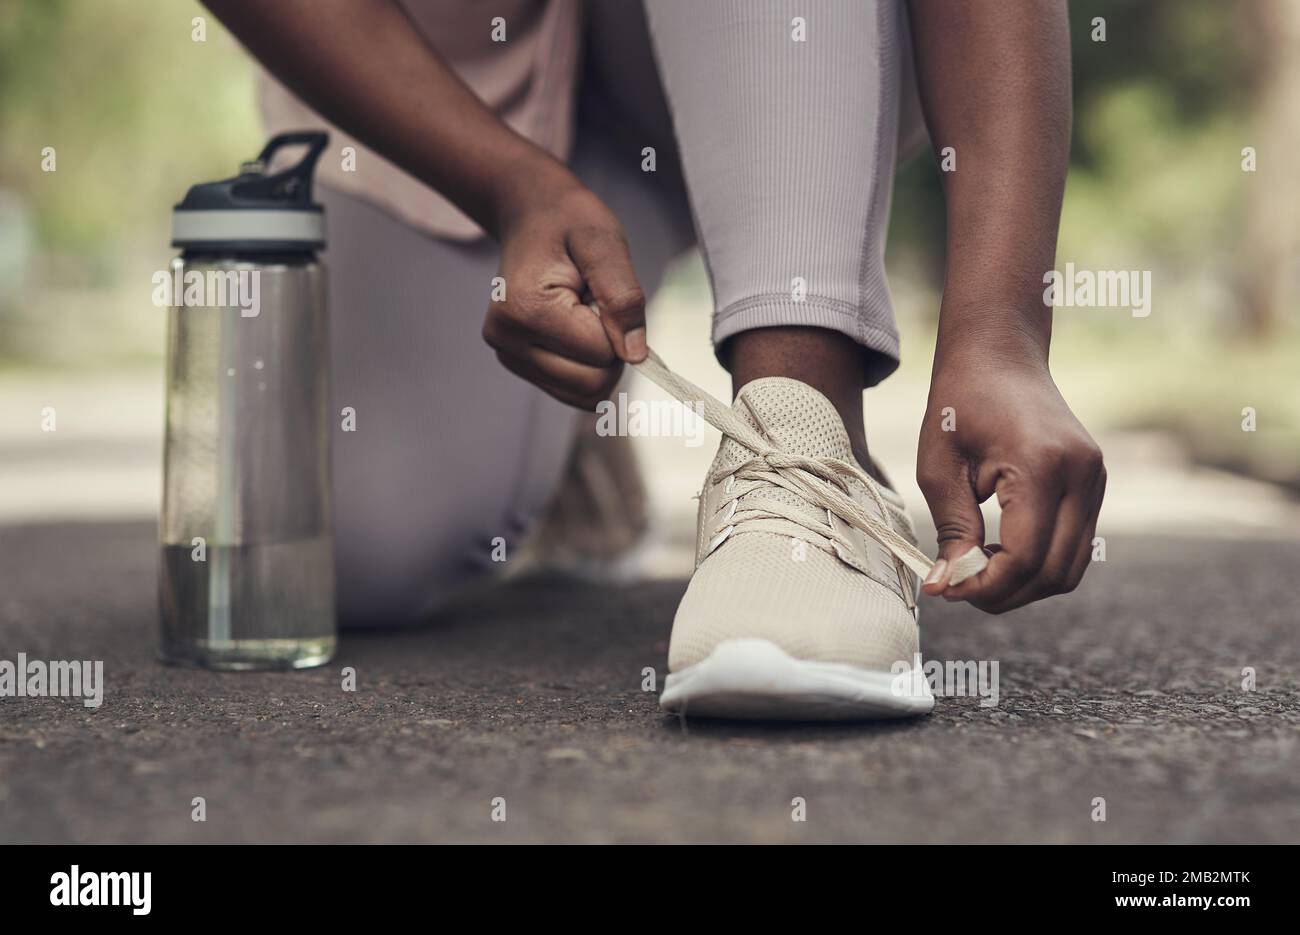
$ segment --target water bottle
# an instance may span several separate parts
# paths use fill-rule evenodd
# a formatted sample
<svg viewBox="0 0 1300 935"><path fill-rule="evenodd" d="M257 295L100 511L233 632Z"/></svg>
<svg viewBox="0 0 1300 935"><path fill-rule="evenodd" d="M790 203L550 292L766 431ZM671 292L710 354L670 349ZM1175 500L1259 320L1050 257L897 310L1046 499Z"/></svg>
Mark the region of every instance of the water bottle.
<svg viewBox="0 0 1300 935"><path fill-rule="evenodd" d="M161 655L165 661L221 669L284 669L317 666L330 660L336 645L331 510L329 341L325 272L316 256L325 244L323 209L312 200L312 173L328 138L323 132L278 135L233 178L194 185L173 211L172 244L182 252L170 265L171 299L168 314L163 498L160 522L160 579ZM306 145L306 154L295 166L272 173L272 158L281 148Z"/></svg>

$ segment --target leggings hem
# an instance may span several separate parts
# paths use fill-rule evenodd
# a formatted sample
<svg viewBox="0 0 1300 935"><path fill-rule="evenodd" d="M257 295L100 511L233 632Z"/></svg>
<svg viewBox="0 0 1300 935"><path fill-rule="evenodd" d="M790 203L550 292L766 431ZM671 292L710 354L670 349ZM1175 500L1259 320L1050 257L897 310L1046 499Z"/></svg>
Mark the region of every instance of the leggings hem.
<svg viewBox="0 0 1300 935"><path fill-rule="evenodd" d="M801 301L794 301L787 293L773 293L747 297L720 310L714 315L712 341L717 355L726 340L744 331L767 327L790 326L821 327L844 334L866 349L873 352L867 371L867 386L874 386L897 369L900 359L900 341L896 329L878 324L881 320L892 323L892 314L887 305L883 310L857 307L828 297L810 296Z"/></svg>

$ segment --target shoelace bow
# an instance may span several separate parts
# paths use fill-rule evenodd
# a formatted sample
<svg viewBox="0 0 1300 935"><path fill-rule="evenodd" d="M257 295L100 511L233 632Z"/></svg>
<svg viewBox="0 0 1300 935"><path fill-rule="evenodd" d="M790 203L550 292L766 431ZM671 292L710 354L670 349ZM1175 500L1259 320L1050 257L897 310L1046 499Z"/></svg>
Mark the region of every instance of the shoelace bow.
<svg viewBox="0 0 1300 935"><path fill-rule="evenodd" d="M694 407L709 424L753 453L753 458L727 473L745 472L747 479L776 484L801 496L879 542L900 562L924 581L934 563L888 523L889 509L876 482L856 465L834 458L811 458L786 452L765 439L736 416L731 409L691 382L672 371L652 349L644 362L634 365L636 369L680 402ZM982 549L974 548L952 562L949 584L956 584L980 572L989 562ZM880 506L885 522L876 519L849 496L848 478L859 480ZM772 509L775 504L765 504L761 510L790 519L795 517ZM794 521L807 525L802 518Z"/></svg>

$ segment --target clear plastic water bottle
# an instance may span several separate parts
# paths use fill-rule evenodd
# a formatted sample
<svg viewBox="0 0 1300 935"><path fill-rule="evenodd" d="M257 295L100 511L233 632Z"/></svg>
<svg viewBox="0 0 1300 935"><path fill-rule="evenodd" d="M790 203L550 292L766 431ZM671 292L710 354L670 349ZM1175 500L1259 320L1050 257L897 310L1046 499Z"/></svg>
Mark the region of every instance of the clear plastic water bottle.
<svg viewBox="0 0 1300 935"><path fill-rule="evenodd" d="M323 208L312 201L312 172L328 138L321 132L277 135L235 178L194 185L173 213L173 243L182 253L171 265L172 303L168 312L167 389L160 575L161 655L167 661L224 669L302 668L329 661L336 645L331 509L329 340L325 273L316 256L325 243ZM268 167L278 149L305 144L307 154L294 166L272 174Z"/></svg>

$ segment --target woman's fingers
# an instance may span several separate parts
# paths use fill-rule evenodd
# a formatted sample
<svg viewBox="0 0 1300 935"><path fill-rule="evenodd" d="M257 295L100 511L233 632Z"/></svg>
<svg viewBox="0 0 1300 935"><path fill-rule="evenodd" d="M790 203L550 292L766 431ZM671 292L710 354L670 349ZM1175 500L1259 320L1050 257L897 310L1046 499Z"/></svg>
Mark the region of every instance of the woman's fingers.
<svg viewBox="0 0 1300 935"><path fill-rule="evenodd" d="M547 286L539 293L512 296L509 301L492 303L484 322L483 339L496 350L523 356L525 347L537 346L581 364L598 367L610 367L618 360L598 316L590 308L579 301L577 292L563 286Z"/></svg>
<svg viewBox="0 0 1300 935"><path fill-rule="evenodd" d="M492 304L484 323L483 338L497 352L499 360L514 374L537 385L556 398L576 407L591 409L612 390L622 370L622 363L614 354L604 328L593 310L579 301L577 293L563 286L549 287L550 294L542 297L526 295L508 302Z"/></svg>
<svg viewBox="0 0 1300 935"><path fill-rule="evenodd" d="M950 587L942 594L948 600L968 600L979 608L995 612L992 608L1002 608L1010 597L1018 593L1037 578L1045 562L1056 528L1059 509L1064 491L1061 478L1052 471L1010 472L997 480L997 491L1002 510L999 550L995 552L984 570L960 583Z"/></svg>
<svg viewBox="0 0 1300 935"><path fill-rule="evenodd" d="M1070 591L1079 583L1073 572L1081 550L1087 542L1087 508L1079 496L1068 495L1062 502L1055 518L1053 535L1042 565L1036 574L1016 591L1000 600L976 605L990 613L1002 613L1046 597Z"/></svg>
<svg viewBox="0 0 1300 935"><path fill-rule="evenodd" d="M985 532L978 494L973 485L967 463L942 451L919 460L917 479L934 518L940 557L923 583L924 592L931 595L942 595L948 586L952 562L972 549L983 546Z"/></svg>
<svg viewBox="0 0 1300 935"><path fill-rule="evenodd" d="M619 228L588 229L570 232L568 243L569 252L574 259L599 312L599 321L619 359L634 363L643 361L647 354L645 311L645 297L635 274L625 238Z"/></svg>
<svg viewBox="0 0 1300 935"><path fill-rule="evenodd" d="M1088 497L1089 507L1086 528L1081 538L1080 547L1069 572L1070 588L1077 587L1092 562L1096 532L1101 507L1103 502L1107 479L1106 471L1103 465L1094 481Z"/></svg>
<svg viewBox="0 0 1300 935"><path fill-rule="evenodd" d="M978 592L966 594L961 585L950 588L943 596L950 599L967 599L988 613L1003 613L1047 597L1070 592L1078 586L1091 560L1092 546L1105 486L1105 471L1098 458L1070 459L1061 473L1066 483L1050 518L1041 506L1041 516L1031 521L1036 531L1027 539L1022 532L1023 514L1013 514L1008 525L1009 509L1003 512L1002 540L990 561L990 569L999 564L1005 568L1012 549L1019 548L1029 559L1020 563L1022 569L1039 555L1037 568L1029 574L1020 573L1018 587L1002 589L986 586ZM1035 549L1033 543L1045 530L1049 533L1046 544ZM969 580L979 584L982 575Z"/></svg>
<svg viewBox="0 0 1300 935"><path fill-rule="evenodd" d="M514 351L497 350L498 360L511 372L529 382L533 383L558 400L574 407L592 411L599 402L608 398L621 374L623 365L621 361L607 367L596 367L574 361L546 349L533 346Z"/></svg>

